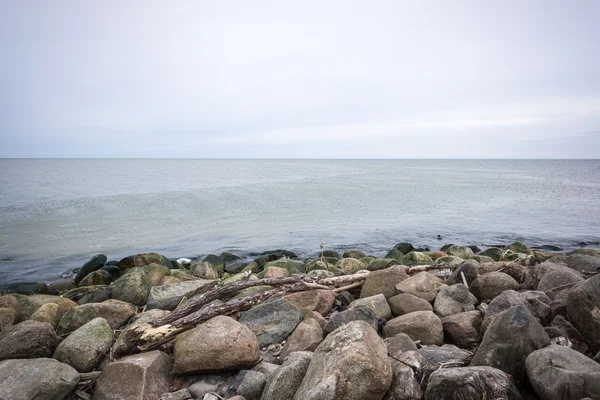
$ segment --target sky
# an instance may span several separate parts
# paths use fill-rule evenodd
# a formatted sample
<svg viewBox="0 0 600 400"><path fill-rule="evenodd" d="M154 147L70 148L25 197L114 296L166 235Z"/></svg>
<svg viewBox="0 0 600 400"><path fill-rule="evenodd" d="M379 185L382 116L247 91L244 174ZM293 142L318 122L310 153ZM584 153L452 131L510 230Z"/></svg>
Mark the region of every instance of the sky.
<svg viewBox="0 0 600 400"><path fill-rule="evenodd" d="M600 158L600 1L529 0L385 1L260 1L124 1L1 0L0 9L0 157L157 157L228 158Z"/></svg>

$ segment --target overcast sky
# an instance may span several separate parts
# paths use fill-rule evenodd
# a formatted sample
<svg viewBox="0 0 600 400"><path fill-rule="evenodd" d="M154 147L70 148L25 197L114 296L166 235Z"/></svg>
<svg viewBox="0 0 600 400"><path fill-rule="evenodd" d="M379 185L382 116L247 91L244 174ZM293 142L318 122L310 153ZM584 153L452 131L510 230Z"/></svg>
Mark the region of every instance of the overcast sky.
<svg viewBox="0 0 600 400"><path fill-rule="evenodd" d="M600 158L600 1L531 0L497 1L280 1L49 1L1 0L0 5L0 157L218 157L419 158Z"/></svg>

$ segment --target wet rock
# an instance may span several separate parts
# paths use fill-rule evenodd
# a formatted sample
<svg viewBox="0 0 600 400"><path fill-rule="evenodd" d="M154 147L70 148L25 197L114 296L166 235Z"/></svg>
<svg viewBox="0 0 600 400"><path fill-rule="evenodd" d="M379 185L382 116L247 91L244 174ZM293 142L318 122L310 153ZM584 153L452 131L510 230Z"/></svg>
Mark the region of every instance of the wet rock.
<svg viewBox="0 0 600 400"><path fill-rule="evenodd" d="M113 298L139 306L145 305L148 299L148 295L150 290L150 283L146 274L141 268L133 268L128 270L125 274L115 281L113 285L112 294Z"/></svg>
<svg viewBox="0 0 600 400"><path fill-rule="evenodd" d="M395 265L399 265L398 261L394 259L375 259L370 262L367 265L366 269L370 271L374 271L379 270L386 269L390 267Z"/></svg>
<svg viewBox="0 0 600 400"><path fill-rule="evenodd" d="M258 362L259 358L257 338L249 328L229 317L218 316L202 324L191 330L178 335L175 341L174 354L174 370L176 374L199 373L232 369L252 366Z"/></svg>
<svg viewBox="0 0 600 400"><path fill-rule="evenodd" d="M441 318L452 315L468 311L473 311L475 308L476 299L463 284L456 284L451 286L446 286L441 289L435 299L433 307L433 311Z"/></svg>
<svg viewBox="0 0 600 400"><path fill-rule="evenodd" d="M36 321L23 321L0 332L0 360L13 359L21 359L51 357L59 342L59 340L50 324Z"/></svg>
<svg viewBox="0 0 600 400"><path fill-rule="evenodd" d="M243 396L244 399L249 400L260 400L262 392L266 382L266 376L260 372L252 370L243 370L238 373L229 388L238 395Z"/></svg>
<svg viewBox="0 0 600 400"><path fill-rule="evenodd" d="M80 281L90 273L95 271L103 267L108 260L106 255L102 254L99 254L94 256L81 267L75 276L74 281L75 283L79 284Z"/></svg>
<svg viewBox="0 0 600 400"><path fill-rule="evenodd" d="M442 280L426 272L421 272L403 281L396 285L396 289L398 294L407 293L426 300L429 302L433 302L438 292L444 285Z"/></svg>
<svg viewBox="0 0 600 400"><path fill-rule="evenodd" d="M422 252L415 251L411 251L402 258L402 264L410 266L419 265L429 265L433 264L433 260L426 254Z"/></svg>
<svg viewBox="0 0 600 400"><path fill-rule="evenodd" d="M77 286L74 282L70 281L60 281L58 282L54 282L48 285L48 294L53 295L58 295L61 293L77 287Z"/></svg>
<svg viewBox="0 0 600 400"><path fill-rule="evenodd" d="M481 312L475 310L452 315L442 318L442 323L444 334L449 340L451 342L462 348L470 348L481 341L481 326L483 319Z"/></svg>
<svg viewBox="0 0 600 400"><path fill-rule="evenodd" d="M398 250L404 254L407 254L412 251L416 249L414 247L412 244L404 242L403 242L395 245L393 248Z"/></svg>
<svg viewBox="0 0 600 400"><path fill-rule="evenodd" d="M294 352L287 357L281 367L268 377L264 389L262 396L262 400L292 399L297 390L302 382L313 356L313 352Z"/></svg>
<svg viewBox="0 0 600 400"><path fill-rule="evenodd" d="M208 262L201 262L191 266L190 269L193 275L200 278L208 280L216 280L219 276L217 270Z"/></svg>
<svg viewBox="0 0 600 400"><path fill-rule="evenodd" d="M74 331L95 318L100 317L105 318L113 330L118 329L126 323L131 317L135 315L135 309L131 304L117 300L112 299L101 303L90 303L78 306L73 308L66 313L61 320L57 328L57 334L63 335Z"/></svg>
<svg viewBox="0 0 600 400"><path fill-rule="evenodd" d="M393 259L401 263L404 255L400 250L394 248L389 251L388 252L385 256L385 258L392 259Z"/></svg>
<svg viewBox="0 0 600 400"><path fill-rule="evenodd" d="M291 353L299 351L314 351L324 338L323 330L319 324L315 319L309 319L301 322L290 336L282 350L281 357L284 359Z"/></svg>
<svg viewBox="0 0 600 400"><path fill-rule="evenodd" d="M525 359L531 352L550 345L550 340L542 326L525 306L515 306L501 313L492 321L485 333L481 343L471 362L471 366L493 366L513 376L517 384L521 383L525 377Z"/></svg>
<svg viewBox="0 0 600 400"><path fill-rule="evenodd" d="M517 292L513 290L507 290L496 297L489 305L485 313L482 326L484 332L497 315L511 307L521 305L527 307L536 319L542 324L548 321L550 313L550 308L549 306L550 300L543 292L535 291Z"/></svg>
<svg viewBox="0 0 600 400"><path fill-rule="evenodd" d="M62 317L66 311L58 305L54 303L47 303L38 308L28 319L41 322L46 322L51 324L53 328L56 328Z"/></svg>
<svg viewBox="0 0 600 400"><path fill-rule="evenodd" d="M416 311L433 311L432 305L426 300L413 295L408 293L404 293L392 297L388 300L391 310L394 316L406 314Z"/></svg>
<svg viewBox="0 0 600 400"><path fill-rule="evenodd" d="M404 333L411 337L415 341L420 340L423 345L443 345L443 329L441 321L432 311L417 311L400 316L388 321L383 330L385 338L391 337L399 333Z"/></svg>
<svg viewBox="0 0 600 400"><path fill-rule="evenodd" d="M349 250L351 251L347 251L343 254L343 258L351 258L358 259L366 257L366 254L358 250Z"/></svg>
<svg viewBox="0 0 600 400"><path fill-rule="evenodd" d="M0 308L0 332L11 326L12 326L16 323L17 319L17 311L11 308Z"/></svg>
<svg viewBox="0 0 600 400"><path fill-rule="evenodd" d="M353 258L343 258L337 262L335 266L343 271L346 275L352 274L365 269L365 265L357 259Z"/></svg>
<svg viewBox="0 0 600 400"><path fill-rule="evenodd" d="M79 373L74 369L68 365L62 363L50 358L39 358L35 359L22 359L8 360L0 362L0 395L3 400L28 400L32 399L39 400L60 400L67 399L73 391L79 380Z"/></svg>
<svg viewBox="0 0 600 400"><path fill-rule="evenodd" d="M298 308L288 301L282 298L278 298L269 300L252 308L248 311L242 313L238 321L245 325L257 336L260 348L273 343L278 343L287 338L294 330L301 320L301 313Z"/></svg>
<svg viewBox="0 0 600 400"><path fill-rule="evenodd" d="M114 277L107 271L101 269L96 271L91 272L82 279L80 280L79 285L80 286L106 285L107 285L114 281Z"/></svg>
<svg viewBox="0 0 600 400"><path fill-rule="evenodd" d="M491 272L479 276L475 279L470 287L471 292L476 296L479 301L486 300L486 299L491 300L506 290L517 290L519 286L515 279L508 275L500 272Z"/></svg>
<svg viewBox="0 0 600 400"><path fill-rule="evenodd" d="M589 343L591 349L594 353L600 350L600 275L596 275L583 282L579 283L570 290L567 297L567 313L570 321Z"/></svg>
<svg viewBox="0 0 600 400"><path fill-rule="evenodd" d="M551 345L545 348L532 352L527 358L526 363L527 375L537 395L546 400L579 399L586 397L594 399L600 398L600 364L570 348L556 345Z"/></svg>
<svg viewBox="0 0 600 400"><path fill-rule="evenodd" d="M392 380L392 371L388 358L385 344L369 324L363 321L356 321L345 325L332 332L317 348L304 378L294 397L295 400L314 399L370 399L374 400L381 399L390 387Z"/></svg>
<svg viewBox="0 0 600 400"><path fill-rule="evenodd" d="M58 345L54 353L53 357L62 362L70 365L80 372L89 372L95 369L110 349L113 339L113 330L104 318L95 318L72 333Z"/></svg>
<svg viewBox="0 0 600 400"><path fill-rule="evenodd" d="M375 313L376 317L388 320L392 318L392 313L389 305L386 299L383 294L379 294L369 297L362 298L354 301L349 305L349 309L351 309L360 306L364 306L372 309Z"/></svg>
<svg viewBox="0 0 600 400"><path fill-rule="evenodd" d="M443 250L444 251L449 255L453 256L457 256L465 260L471 258L474 254L472 250L468 247L455 245L451 245L451 246Z"/></svg>
<svg viewBox="0 0 600 400"><path fill-rule="evenodd" d="M364 321L370 325L373 329L378 330L378 320L374 311L370 308L362 306L359 306L352 309L349 309L332 315L324 328L324 332L328 334L346 324L356 321Z"/></svg>
<svg viewBox="0 0 600 400"><path fill-rule="evenodd" d="M363 298L373 296L379 294L383 294L386 299L388 299L396 294L396 285L409 278L403 267L397 266L393 266L384 270L374 271L368 274L362 287L360 297Z"/></svg>
<svg viewBox="0 0 600 400"><path fill-rule="evenodd" d="M569 291L574 285L585 280L577 271L563 267L557 267L557 268L549 271L542 277L538 285L537 290L544 292L551 300L562 299L566 299Z"/></svg>
<svg viewBox="0 0 600 400"><path fill-rule="evenodd" d="M153 264L160 264L172 269L173 265L168 258L160 254L156 253L143 253L133 256L133 265L127 267L127 268L138 267L143 267L147 265ZM119 267L121 267L121 260L119 263Z"/></svg>
<svg viewBox="0 0 600 400"><path fill-rule="evenodd" d="M471 259L461 263L458 268L453 271L450 277L449 276L445 283L448 285L452 285L460 283L464 283L462 277L461 273L464 274L466 281L469 286L478 276L479 263L475 260Z"/></svg>
<svg viewBox="0 0 600 400"><path fill-rule="evenodd" d="M490 399L523 400L513 380L509 374L495 368L483 366L477 367L467 367L440 369L431 374L424 397L425 400L445 400L462 399L483 400Z"/></svg>
<svg viewBox="0 0 600 400"><path fill-rule="evenodd" d="M384 339L384 343L387 345L388 355L393 357L398 355L400 353L407 351L416 351L417 347L412 338L404 333L399 333L391 337Z"/></svg>
<svg viewBox="0 0 600 400"><path fill-rule="evenodd" d="M293 293L285 296L284 298L299 309L304 316L311 311L315 311L323 315L328 314L332 308L337 294L333 290L318 289L308 291Z"/></svg>
<svg viewBox="0 0 600 400"><path fill-rule="evenodd" d="M169 392L173 378L171 374L172 362L168 355L160 351L152 351L126 357L106 365L97 381L93 400L131 400L154 399L158 398L164 393Z"/></svg>
<svg viewBox="0 0 600 400"><path fill-rule="evenodd" d="M200 279L182 282L170 285L155 286L150 289L147 302L147 309L153 309L172 310L177 307L184 297L189 298L202 294L215 287L217 283L216 281L212 281Z"/></svg>
<svg viewBox="0 0 600 400"><path fill-rule="evenodd" d="M491 247L493 248L489 248L479 254L482 256L486 256L491 258L495 261L500 261L501 259L503 250L499 248Z"/></svg>

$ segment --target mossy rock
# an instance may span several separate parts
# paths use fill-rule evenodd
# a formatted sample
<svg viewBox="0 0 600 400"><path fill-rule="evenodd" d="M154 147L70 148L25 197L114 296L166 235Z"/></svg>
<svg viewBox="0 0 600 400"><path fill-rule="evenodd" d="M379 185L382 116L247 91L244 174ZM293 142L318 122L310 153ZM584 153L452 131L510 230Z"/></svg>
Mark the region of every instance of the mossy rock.
<svg viewBox="0 0 600 400"><path fill-rule="evenodd" d="M476 254L480 252L481 252L481 248L480 248L476 245L470 245L466 247L470 248L473 252L475 254Z"/></svg>
<svg viewBox="0 0 600 400"><path fill-rule="evenodd" d="M397 260L389 258L385 258L383 259L374 259L366 266L367 270L372 271L380 270L389 268L390 267L395 265L399 265L399 262Z"/></svg>
<svg viewBox="0 0 600 400"><path fill-rule="evenodd" d="M190 271L183 269L172 269L170 270L171 276L172 276L182 281L194 280L198 278L197 277L191 274Z"/></svg>
<svg viewBox="0 0 600 400"><path fill-rule="evenodd" d="M518 241L516 241L505 247L505 250L510 250L515 253L531 254L532 252L530 248L522 242Z"/></svg>
<svg viewBox="0 0 600 400"><path fill-rule="evenodd" d="M171 269L161 264L152 263L141 268L146 274L148 278L150 286L156 286L161 284L161 282L165 276L171 276Z"/></svg>
<svg viewBox="0 0 600 400"><path fill-rule="evenodd" d="M414 246L411 243L403 242L395 245L394 248L398 250L404 254L405 255L415 250Z"/></svg>
<svg viewBox="0 0 600 400"><path fill-rule="evenodd" d="M79 286L107 285L114 281L114 277L107 271L102 269L91 272L79 281Z"/></svg>
<svg viewBox="0 0 600 400"><path fill-rule="evenodd" d="M581 248L567 253L567 255L572 255L577 254L586 255L594 257L600 257L600 251L598 250L593 249L589 248Z"/></svg>
<svg viewBox="0 0 600 400"><path fill-rule="evenodd" d="M224 271L225 262L222 258L214 254L209 254L203 258L201 262L210 262L212 266L216 269L218 273L222 273L223 269Z"/></svg>
<svg viewBox="0 0 600 400"><path fill-rule="evenodd" d="M437 251L431 251L425 252L431 259L435 261L436 260L439 258L448 256L449 255L444 252L439 250Z"/></svg>
<svg viewBox="0 0 600 400"><path fill-rule="evenodd" d="M305 273L306 272L305 268L305 264L301 261L288 259L281 259L277 260L268 262L264 265L264 269L273 266L282 268L288 271L290 275Z"/></svg>
<svg viewBox="0 0 600 400"><path fill-rule="evenodd" d="M268 266L262 271L256 274L259 279L263 279L265 276L269 271L270 270L276 268L282 270L284 274L286 277L290 276L290 274L288 270L280 267L274 266Z"/></svg>
<svg viewBox="0 0 600 400"><path fill-rule="evenodd" d="M556 254L551 254L536 250L533 250L534 256L539 263L546 261L553 257Z"/></svg>
<svg viewBox="0 0 600 400"><path fill-rule="evenodd" d="M314 259L306 264L305 267L306 271L308 272L319 269L322 270L327 270L336 265L328 262L324 262L319 259Z"/></svg>
<svg viewBox="0 0 600 400"><path fill-rule="evenodd" d="M360 259L358 260L360 261L366 266L372 261L376 259L376 257L368 256L367 256Z"/></svg>
<svg viewBox="0 0 600 400"><path fill-rule="evenodd" d="M499 261L503 258L502 257L503 250L494 246L483 251L478 255L482 256L486 256L491 258L495 261Z"/></svg>
<svg viewBox="0 0 600 400"><path fill-rule="evenodd" d="M106 265L99 269L102 270L106 271L115 279L116 279L120 276L121 272L120 268L118 266L114 265Z"/></svg>
<svg viewBox="0 0 600 400"><path fill-rule="evenodd" d="M315 270L311 270L308 274L308 276L314 279L318 279L335 277L336 276L333 272L328 270L314 269Z"/></svg>
<svg viewBox="0 0 600 400"><path fill-rule="evenodd" d="M235 261L225 265L224 270L229 273L231 274L235 274L249 269L253 271L254 272L259 272L260 269L257 263L254 262L250 263L242 261Z"/></svg>
<svg viewBox="0 0 600 400"><path fill-rule="evenodd" d="M453 244L447 244L443 246L439 250L447 253L446 250L453 246L456 246Z"/></svg>
<svg viewBox="0 0 600 400"><path fill-rule="evenodd" d="M403 262L402 261L404 254L399 250L395 248L393 248L386 254L384 258L390 259L388 258L394 259L399 262Z"/></svg>
<svg viewBox="0 0 600 400"><path fill-rule="evenodd" d="M81 267L74 278L74 281L79 284L79 282L92 272L96 271L105 265L108 259L106 255L102 254L99 254L94 256Z"/></svg>
<svg viewBox="0 0 600 400"><path fill-rule="evenodd" d="M444 256L446 257L441 257L436 259L434 263L436 265L450 264L451 265L459 265L466 260L456 256Z"/></svg>
<svg viewBox="0 0 600 400"><path fill-rule="evenodd" d="M190 267L190 270L193 275L200 278L211 280L218 279L219 275L215 268L213 267L211 263L207 262L200 262L202 263L195 264Z"/></svg>
<svg viewBox="0 0 600 400"><path fill-rule="evenodd" d="M495 262L495 260L488 256L480 255L476 255L471 258L471 259L475 260L481 264L482 263Z"/></svg>
<svg viewBox="0 0 600 400"><path fill-rule="evenodd" d="M146 304L151 285L147 275L143 269L137 267L130 270L114 282L112 293L113 298L139 306L142 306Z"/></svg>
<svg viewBox="0 0 600 400"><path fill-rule="evenodd" d="M411 266L416 265L429 265L433 264L433 260L427 254L419 252L412 251L407 254L403 257L403 265Z"/></svg>
<svg viewBox="0 0 600 400"><path fill-rule="evenodd" d="M444 250L442 250L448 254L448 255L453 256L457 256L462 258L466 260L470 258L474 255L472 250L468 247L464 246L452 245Z"/></svg>
<svg viewBox="0 0 600 400"><path fill-rule="evenodd" d="M335 266L336 267L341 270L346 274L353 274L361 270L365 270L365 265L359 260L355 258L343 258L337 262Z"/></svg>
<svg viewBox="0 0 600 400"><path fill-rule="evenodd" d="M325 257L328 257L333 258L338 260L341 258L342 258L338 252L331 250L324 250L322 255Z"/></svg>
<svg viewBox="0 0 600 400"><path fill-rule="evenodd" d="M358 260L362 258L366 257L366 254L361 251L357 250L349 250L351 251L347 251L343 254L343 258L353 258Z"/></svg>
<svg viewBox="0 0 600 400"><path fill-rule="evenodd" d="M241 257L234 254L230 252L222 252L218 257L224 261L226 263L230 263L228 262L235 261L241 259Z"/></svg>
<svg viewBox="0 0 600 400"><path fill-rule="evenodd" d="M517 253L509 249L510 250L505 250L502 254L502 256L501 260L504 261L513 261L517 260L521 258L525 258L526 256L525 254Z"/></svg>

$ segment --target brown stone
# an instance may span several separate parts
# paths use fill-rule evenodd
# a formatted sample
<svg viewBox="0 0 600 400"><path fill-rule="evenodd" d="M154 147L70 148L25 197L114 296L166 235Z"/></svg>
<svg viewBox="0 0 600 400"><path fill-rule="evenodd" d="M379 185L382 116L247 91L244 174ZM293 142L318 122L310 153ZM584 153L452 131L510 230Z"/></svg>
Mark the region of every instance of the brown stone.
<svg viewBox="0 0 600 400"><path fill-rule="evenodd" d="M287 341L281 352L281 356L283 360L291 353L297 351L314 351L324 338L323 330L315 319L309 319L301 322L296 328Z"/></svg>
<svg viewBox="0 0 600 400"><path fill-rule="evenodd" d="M322 315L326 315L331 311L336 295L332 290L318 289L309 291L295 293L285 296L285 299L300 309L303 315L311 311L316 311Z"/></svg>
<svg viewBox="0 0 600 400"><path fill-rule="evenodd" d="M384 328L384 337L391 337L399 333L404 333L411 337L415 341L420 340L423 345L443 345L443 329L441 319L431 311L416 311L395 318L389 321Z"/></svg>

